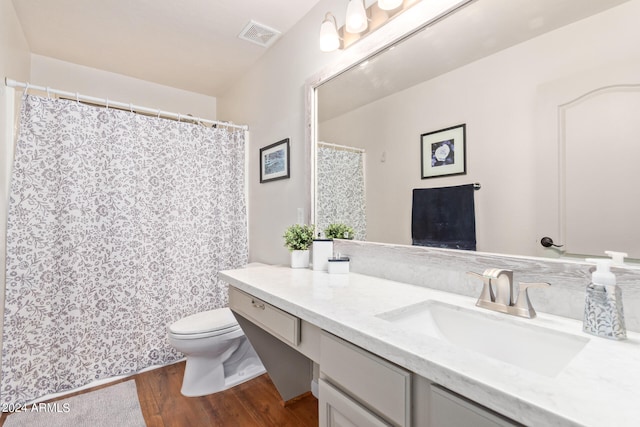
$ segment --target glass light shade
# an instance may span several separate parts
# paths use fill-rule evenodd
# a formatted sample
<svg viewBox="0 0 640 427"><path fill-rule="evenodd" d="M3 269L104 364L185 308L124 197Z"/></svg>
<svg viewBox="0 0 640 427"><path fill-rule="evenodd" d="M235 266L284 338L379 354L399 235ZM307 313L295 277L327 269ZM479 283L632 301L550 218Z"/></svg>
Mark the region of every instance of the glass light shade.
<svg viewBox="0 0 640 427"><path fill-rule="evenodd" d="M391 10L395 9L400 6L403 2L403 0L378 0L378 7L383 10Z"/></svg>
<svg viewBox="0 0 640 427"><path fill-rule="evenodd" d="M347 7L346 18L346 23L345 27L347 32L352 33L358 33L362 32L366 30L368 26L367 14L364 5L364 0L350 0Z"/></svg>
<svg viewBox="0 0 640 427"><path fill-rule="evenodd" d="M330 52L338 49L340 45L340 41L338 32L336 27L335 18L331 15L330 18L334 18L332 22L328 15L322 23L320 31L320 50L324 52Z"/></svg>

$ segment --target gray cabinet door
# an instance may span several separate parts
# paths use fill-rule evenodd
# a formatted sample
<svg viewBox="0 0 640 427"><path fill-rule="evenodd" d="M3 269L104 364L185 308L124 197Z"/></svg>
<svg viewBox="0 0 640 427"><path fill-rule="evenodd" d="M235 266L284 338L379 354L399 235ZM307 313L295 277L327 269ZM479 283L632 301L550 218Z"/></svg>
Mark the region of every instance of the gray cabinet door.
<svg viewBox="0 0 640 427"><path fill-rule="evenodd" d="M319 383L319 427L384 427L390 425L382 420L324 380L320 378Z"/></svg>

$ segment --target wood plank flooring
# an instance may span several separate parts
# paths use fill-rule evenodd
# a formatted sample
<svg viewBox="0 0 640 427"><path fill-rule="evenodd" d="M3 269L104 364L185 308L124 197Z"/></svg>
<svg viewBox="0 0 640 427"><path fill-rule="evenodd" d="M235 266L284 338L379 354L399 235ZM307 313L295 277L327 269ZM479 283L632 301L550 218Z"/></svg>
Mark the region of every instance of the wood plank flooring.
<svg viewBox="0 0 640 427"><path fill-rule="evenodd" d="M284 407L277 391L267 373L261 376L223 392L201 397L185 397L179 394L184 371L185 361L172 365L139 374L119 381L120 382L135 379L141 409L148 427L206 427L211 426L266 427L273 426L314 427L318 426L318 400L310 395ZM112 383L62 397L62 399L112 385ZM0 427L4 424L7 414L0 416Z"/></svg>

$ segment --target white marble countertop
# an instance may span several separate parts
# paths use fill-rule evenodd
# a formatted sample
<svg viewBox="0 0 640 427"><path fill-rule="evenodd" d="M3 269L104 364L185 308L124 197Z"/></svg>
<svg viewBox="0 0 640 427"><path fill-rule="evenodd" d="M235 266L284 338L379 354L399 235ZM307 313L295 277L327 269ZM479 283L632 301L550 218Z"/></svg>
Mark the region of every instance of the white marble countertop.
<svg viewBox="0 0 640 427"><path fill-rule="evenodd" d="M476 310L475 299L468 297L354 273L343 275L287 267L260 266L220 272L219 277L230 284L323 329L525 425L536 426L582 425L587 426L640 426L640 333L628 333L627 341L612 341L582 333L582 322L542 313L536 319L520 319L509 316L509 321L523 321L588 338L585 348L555 377L544 376L453 345L446 341L408 331L375 315L427 300L435 300Z"/></svg>

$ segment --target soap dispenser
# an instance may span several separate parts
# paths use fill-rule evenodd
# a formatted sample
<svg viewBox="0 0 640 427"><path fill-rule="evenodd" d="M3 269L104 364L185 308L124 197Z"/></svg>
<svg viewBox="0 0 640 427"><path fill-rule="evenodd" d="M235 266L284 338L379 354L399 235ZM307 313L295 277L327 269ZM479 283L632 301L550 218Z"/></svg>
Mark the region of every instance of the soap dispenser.
<svg viewBox="0 0 640 427"><path fill-rule="evenodd" d="M595 262L597 266L592 275L591 283L587 286L586 293L583 326L583 331L590 334L616 340L621 340L626 339L626 330L624 318L621 289L616 284L616 279L614 274L610 271L611 259L587 259L588 262Z"/></svg>
<svg viewBox="0 0 640 427"><path fill-rule="evenodd" d="M324 239L322 233L318 233L317 239L314 239L312 245L312 269L315 271L328 271L328 259L333 256L333 239Z"/></svg>

